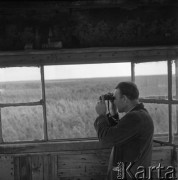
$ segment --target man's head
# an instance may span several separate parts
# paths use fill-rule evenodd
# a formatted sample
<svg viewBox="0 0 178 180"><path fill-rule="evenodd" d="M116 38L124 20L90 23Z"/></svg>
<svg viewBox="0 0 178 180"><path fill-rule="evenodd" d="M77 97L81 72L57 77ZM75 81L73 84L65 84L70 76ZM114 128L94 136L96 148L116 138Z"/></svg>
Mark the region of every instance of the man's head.
<svg viewBox="0 0 178 180"><path fill-rule="evenodd" d="M134 105L138 103L139 93L137 86L132 82L122 82L120 83L116 86L114 94L115 98L114 103L116 106L119 112L127 112L129 109L130 108L134 106Z"/></svg>

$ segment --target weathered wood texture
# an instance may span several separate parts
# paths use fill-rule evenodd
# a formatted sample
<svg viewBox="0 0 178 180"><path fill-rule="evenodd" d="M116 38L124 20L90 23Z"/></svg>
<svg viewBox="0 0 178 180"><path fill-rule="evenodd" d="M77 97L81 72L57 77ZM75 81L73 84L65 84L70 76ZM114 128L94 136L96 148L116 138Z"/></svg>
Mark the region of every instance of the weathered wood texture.
<svg viewBox="0 0 178 180"><path fill-rule="evenodd" d="M72 152L69 154L70 153L65 153L58 155L58 176L62 178L63 177L76 177L80 176L83 177L102 176L106 175L107 170L107 166L109 157L109 154L110 150L103 150L105 149L101 150L96 151L96 150Z"/></svg>
<svg viewBox="0 0 178 180"><path fill-rule="evenodd" d="M135 47L125 48L91 48L75 49L71 50L67 49L58 50L42 51L33 51L11 52L0 52L0 67L26 66L37 66L44 65L67 64L85 64L98 63L131 62L158 61L169 60L173 60L178 58L178 46L167 46L163 47L141 47L133 48Z"/></svg>
<svg viewBox="0 0 178 180"><path fill-rule="evenodd" d="M160 163L162 164L160 165L167 166L172 165L172 149L174 148L170 147L155 147L153 151L152 160L152 164L153 166L157 166L159 162Z"/></svg>
<svg viewBox="0 0 178 180"><path fill-rule="evenodd" d="M16 164L15 171L14 179L17 180L25 179L26 180L55 180L60 179L64 180L82 179L99 179L97 180L103 179L106 175L109 156L110 150L99 150L77 151L66 151L68 152L63 151L56 154L27 155L19 156L14 157L14 163ZM3 177L7 176L3 173Z"/></svg>
<svg viewBox="0 0 178 180"><path fill-rule="evenodd" d="M151 174L152 180L157 180L162 179L166 177L166 173L170 170L167 168L171 166L175 168L175 169L177 173L176 165L177 167L177 157L176 159L177 154L174 148L169 146L165 147L155 147L153 150L152 160L152 164L151 166L152 168L155 167L155 169L153 169ZM161 167L162 167L162 169L158 169ZM175 175L174 176L175 178Z"/></svg>
<svg viewBox="0 0 178 180"><path fill-rule="evenodd" d="M14 176L16 175L15 173L13 158L12 156L0 156L0 179L3 180L14 180Z"/></svg>
<svg viewBox="0 0 178 180"><path fill-rule="evenodd" d="M19 155L23 155L23 154L27 155L36 154L49 154L47 153L53 154L57 154L58 152L65 151L72 151L70 150L77 151L92 150L96 150L109 149L109 147L105 146L98 142L98 140L93 138L93 140L88 140L76 141L78 140L72 141L67 141L67 140L63 142L62 140L54 141L41 142L35 141L30 143L30 142L24 143L26 142L20 143L2 144L0 144L0 154L5 155L11 155L13 154L14 156ZM165 144L166 141L168 141L168 135L156 136L155 139L159 142L154 142L154 147L167 146L171 145L168 143ZM176 136L176 140L175 144L177 144L178 140Z"/></svg>
<svg viewBox="0 0 178 180"><path fill-rule="evenodd" d="M176 177L178 177L178 149L176 149L176 152L174 158L175 162L174 160L174 166L176 169Z"/></svg>
<svg viewBox="0 0 178 180"><path fill-rule="evenodd" d="M58 143L54 145L48 143L47 146L49 146L48 150L43 151L43 147L36 149L36 153L30 145L18 151L16 150L12 150L8 152L10 154L1 154L0 159L0 179L5 180L44 180L103 180L106 176L109 157L111 149L100 145L98 142L80 142L66 143ZM160 162L162 166L173 166L177 169L177 156L178 150L170 146L158 146L153 148L152 166L158 166ZM153 172L156 178L157 172ZM161 173L165 173L164 171Z"/></svg>
<svg viewBox="0 0 178 180"><path fill-rule="evenodd" d="M133 0L111 0L85 1L72 1L68 3L64 1L53 2L53 1L35 3L30 1L23 3L18 2L12 3L7 2L0 3L0 19L1 23L0 34L0 50L22 50L31 47L34 49L42 49L46 47L50 48L52 42L61 42L63 48L103 47L116 47L164 45L173 45L177 44L178 36L178 30L177 5L176 0Z"/></svg>
<svg viewBox="0 0 178 180"><path fill-rule="evenodd" d="M25 143L1 144L0 145L0 154L4 154L8 155L15 154L13 155L34 154L46 154L51 153L55 154L62 151L69 151L73 150L73 151L92 150L100 150L108 147L105 147L99 143L98 144L98 140L90 140L92 141L87 140L83 140L83 141L69 141L61 142L63 141L50 142L52 141L44 142Z"/></svg>

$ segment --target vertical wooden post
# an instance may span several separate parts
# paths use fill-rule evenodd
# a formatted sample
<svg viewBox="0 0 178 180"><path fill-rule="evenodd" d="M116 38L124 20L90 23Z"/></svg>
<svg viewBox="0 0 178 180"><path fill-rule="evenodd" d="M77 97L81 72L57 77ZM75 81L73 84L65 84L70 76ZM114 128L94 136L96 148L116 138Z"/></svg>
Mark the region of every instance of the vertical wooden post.
<svg viewBox="0 0 178 180"><path fill-rule="evenodd" d="M46 106L46 102L45 87L44 72L44 66L41 66L41 76L42 90L42 94L43 106L42 104L43 108L43 112L44 124L44 140L47 141L48 139L47 123L47 119Z"/></svg>
<svg viewBox="0 0 178 180"><path fill-rule="evenodd" d="M170 59L167 61L168 73L168 103L169 101L168 105L168 109L169 117L168 115L169 119L169 141L171 144L173 139L172 136L173 138L172 129L172 103L171 105L172 97L172 61Z"/></svg>
<svg viewBox="0 0 178 180"><path fill-rule="evenodd" d="M175 60L175 77L176 91L176 100L178 100L178 60ZM177 129L176 134L178 134L178 105L176 108L176 127Z"/></svg>
<svg viewBox="0 0 178 180"><path fill-rule="evenodd" d="M131 65L131 81L134 82L135 82L135 64L132 60Z"/></svg>
<svg viewBox="0 0 178 180"><path fill-rule="evenodd" d="M0 109L0 143L3 143L3 139L2 130L2 125L1 112L1 107Z"/></svg>

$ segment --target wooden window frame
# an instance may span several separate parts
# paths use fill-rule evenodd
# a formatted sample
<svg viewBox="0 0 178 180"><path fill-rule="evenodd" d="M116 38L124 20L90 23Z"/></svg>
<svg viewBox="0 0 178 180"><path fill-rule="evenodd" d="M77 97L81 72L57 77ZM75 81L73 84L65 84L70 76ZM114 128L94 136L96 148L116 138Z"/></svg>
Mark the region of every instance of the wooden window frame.
<svg viewBox="0 0 178 180"><path fill-rule="evenodd" d="M33 102L19 103L0 103L0 144L4 143L2 144L14 143L14 141L10 142L4 142L3 137L2 128L2 124L1 109L3 108L12 107L29 106L40 106L38 105L42 106L43 110L43 116L44 124L43 128L44 136L44 140L41 141L47 141L48 139L47 127L46 110L46 105L45 90L44 73L44 67L42 66L41 65L40 70L41 82L42 98L41 100ZM17 143L22 142L35 142L35 140L30 140L32 141L17 141ZM38 66L34 66L32 67L36 67Z"/></svg>
<svg viewBox="0 0 178 180"><path fill-rule="evenodd" d="M168 60L162 60L167 62L167 72L168 80L167 78L168 86L168 99L156 99L152 98L150 99L140 98L140 101L144 103L161 104L167 104L168 106L168 142L169 144L173 144L173 138L172 121L173 123L172 114L172 105L178 105L178 100L173 100L172 95L172 61L174 61L170 59ZM131 68L132 70L132 81L135 82L135 62L132 62ZM178 134L178 117L176 123L177 127L177 131L176 134ZM178 63L176 63L176 70L178 67ZM147 61L143 61L145 62L140 62L143 63L147 63ZM176 72L176 76L178 76L178 72ZM176 81L178 81L178 77L176 77ZM177 87L176 91L176 93L178 89ZM159 61L155 61L153 62L157 62ZM160 136L162 135L164 134L160 134ZM166 141L165 143L167 143Z"/></svg>
<svg viewBox="0 0 178 180"><path fill-rule="evenodd" d="M108 63L131 62L131 81L135 82L135 63L153 62L154 57L156 57L154 61L163 61L164 57L168 59L167 61L168 71L168 100L148 99L140 99L141 102L148 103L164 104L168 104L169 118L169 139L168 143L171 144L173 143L172 127L172 105L178 104L178 100L173 100L172 97L172 63L171 65L172 60L177 58L178 47L173 48L167 47L156 47L155 49L151 47L152 48L128 48L120 49L116 48L96 49L91 48L85 52L78 50L74 53L75 50L62 50L62 52L54 51L49 52L49 54L45 52L31 53L18 53L7 55L3 53L2 56L0 53L0 61L1 67L14 67L25 66L40 67L42 91L42 98L40 101L28 103L22 103L10 104L12 103L4 104L0 104L0 111L1 113L1 108L5 107L16 106L32 106L41 105L43 109L44 131L44 140L39 140L36 142L42 142L46 141L51 142L57 142L61 140L64 141L64 139L48 139L46 107L45 82L44 65L55 65L84 64L88 64L85 62L83 62L83 58L86 58L88 63L90 60L90 64L99 63ZM31 141L5 142L3 142L2 129L1 116L0 112L0 144L28 143L35 142L35 140ZM98 138L81 138L67 139L66 137L65 141L78 141L95 140ZM27 55L26 60L27 58L27 63L23 63L22 59L24 55ZM145 52L143 51L150 51L150 57L144 56ZM7 61L1 59L1 55L2 57L7 56ZM14 62L12 55L18 56ZM142 61L141 60L142 56L147 58ZM72 63L72 58L77 61ZM176 63L176 67L178 70L178 63ZM170 54L171 58L167 58ZM111 57L111 61L107 60ZM44 62L41 61L44 57ZM162 143L167 143L166 141ZM127 53L127 56L124 54ZM175 74L178 76L178 73ZM148 52L146 53L148 56ZM39 57L39 61L37 60ZM178 90L178 86L176 90ZM88 54L93 53L90 55ZM178 125L178 118L177 123Z"/></svg>

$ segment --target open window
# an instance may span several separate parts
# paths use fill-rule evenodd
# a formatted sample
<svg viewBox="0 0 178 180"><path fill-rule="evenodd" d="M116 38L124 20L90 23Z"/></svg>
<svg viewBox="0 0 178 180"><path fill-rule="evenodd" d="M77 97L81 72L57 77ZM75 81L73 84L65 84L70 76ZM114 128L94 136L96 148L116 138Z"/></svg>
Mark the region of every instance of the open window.
<svg viewBox="0 0 178 180"><path fill-rule="evenodd" d="M25 55L16 53L16 56L7 55L0 59L2 68L0 68L0 139L1 143L21 141L40 141L96 139L96 133L93 127L93 122L96 117L95 104L100 95L110 92L121 81L134 81L137 85L140 91L140 101L143 102L154 120L155 128L155 139L170 143L177 143L178 121L177 122L178 106L178 62L174 58L168 59L164 48L151 51L146 49L138 49L136 53L134 49L115 49L94 49L79 51L75 50L71 50L52 52L37 52ZM136 61L140 53L143 60ZM150 61L150 57L156 59ZM28 61L20 61L24 58Z"/></svg>
<svg viewBox="0 0 178 180"><path fill-rule="evenodd" d="M113 91L113 90L120 81L131 81L131 62L126 62L124 63L114 63L92 64L62 65L48 65L39 67L26 67L4 68L0 68L1 76L1 101L0 105L1 109L2 142L28 141L37 141L62 139L66 139L96 138L96 131L94 130L93 123L97 115L95 111L95 105L100 95Z"/></svg>
<svg viewBox="0 0 178 180"><path fill-rule="evenodd" d="M146 62L134 63L133 69L134 73L134 79L140 91L140 101L143 102L150 113L153 119L155 128L155 139L167 142L171 144L177 142L177 129L178 125L177 120L177 109L178 105L177 96L177 71L177 61L173 60L166 60L162 61L158 61Z"/></svg>
<svg viewBox="0 0 178 180"><path fill-rule="evenodd" d="M110 92L112 92L115 87L119 81L123 81L125 80L130 81L131 79L130 63L109 63L105 64L88 64L68 65L44 66L45 81L46 101L47 110L48 132L49 139L59 139L82 138L87 138L96 137L96 132L93 126L93 123L97 115L95 111L95 105L98 100L100 95Z"/></svg>
<svg viewBox="0 0 178 180"><path fill-rule="evenodd" d="M41 81L40 68L36 67L13 67L9 68L0 68L0 104L1 136L1 142L27 141L34 140L39 140L43 139L43 110L41 101L42 97L42 90Z"/></svg>

